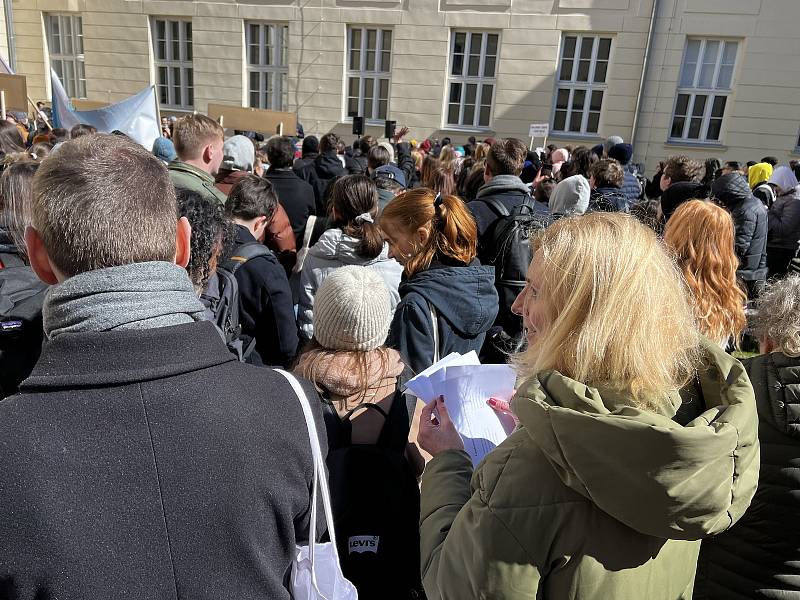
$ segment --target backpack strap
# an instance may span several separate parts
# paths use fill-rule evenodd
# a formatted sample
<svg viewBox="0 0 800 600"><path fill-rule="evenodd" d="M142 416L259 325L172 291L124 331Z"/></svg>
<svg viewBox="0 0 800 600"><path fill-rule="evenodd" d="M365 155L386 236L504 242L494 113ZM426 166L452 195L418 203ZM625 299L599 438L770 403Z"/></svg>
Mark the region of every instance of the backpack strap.
<svg viewBox="0 0 800 600"><path fill-rule="evenodd" d="M492 208L502 217L510 216L510 212L497 198L489 196L485 198L480 198L480 200L484 202Z"/></svg>
<svg viewBox="0 0 800 600"><path fill-rule="evenodd" d="M247 242L236 247L234 253L222 266L233 274L243 265L254 258L261 256L270 256L275 254L260 242L254 241L252 242Z"/></svg>

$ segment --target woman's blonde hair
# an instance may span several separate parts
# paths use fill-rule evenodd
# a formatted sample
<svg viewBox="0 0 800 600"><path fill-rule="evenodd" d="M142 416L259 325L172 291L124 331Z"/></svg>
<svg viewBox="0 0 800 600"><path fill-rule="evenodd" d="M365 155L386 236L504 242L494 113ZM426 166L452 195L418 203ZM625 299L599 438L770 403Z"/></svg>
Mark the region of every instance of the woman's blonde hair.
<svg viewBox="0 0 800 600"><path fill-rule="evenodd" d="M738 342L746 324L744 308L746 296L737 283L736 273L739 263L734 247L734 223L729 213L724 209L710 202L693 200L681 205L668 220L664 235L664 243L674 253L690 293L699 331L719 344L732 337Z"/></svg>
<svg viewBox="0 0 800 600"><path fill-rule="evenodd" d="M442 148L438 158L440 162L446 165L450 165L454 162L457 157L455 150L452 145L447 145Z"/></svg>
<svg viewBox="0 0 800 600"><path fill-rule="evenodd" d="M405 263L405 273L410 276L427 269L435 257L448 258L466 264L470 264L477 254L477 227L473 217L461 199L453 195L438 195L440 202L436 207L437 193L426 188L417 188L402 193L390 201L381 213L380 222L390 221L407 232L414 232L423 227L428 231L428 239L425 245L414 252Z"/></svg>
<svg viewBox="0 0 800 600"><path fill-rule="evenodd" d="M697 356L698 338L690 305L677 267L664 250L653 232L630 216L614 213L593 213L583 216L562 219L531 237L535 260L541 261L541 278L538 295L545 312L536 342L514 359L520 374L527 377L549 370L556 370L568 377L591 386L608 388L630 394L634 405L652 410L662 407L670 394L688 381L694 371Z"/></svg>

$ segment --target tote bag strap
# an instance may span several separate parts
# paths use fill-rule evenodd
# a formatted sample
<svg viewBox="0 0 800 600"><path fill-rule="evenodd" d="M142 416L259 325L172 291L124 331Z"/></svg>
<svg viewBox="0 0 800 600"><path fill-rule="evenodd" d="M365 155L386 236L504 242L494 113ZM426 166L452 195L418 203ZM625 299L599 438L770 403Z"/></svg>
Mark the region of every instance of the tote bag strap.
<svg viewBox="0 0 800 600"><path fill-rule="evenodd" d="M313 572L314 562L314 549L316 538L317 492L321 493L326 523L334 554L338 563L339 559L334 529L334 523L330 495L325 473L325 464L322 454L318 435L310 404L306 395L298 380L291 374L280 369L274 370L286 378L299 400L302 408L311 445L314 470L314 479L312 493L312 502L309 541L309 552L312 568L312 576L315 576Z"/></svg>
<svg viewBox="0 0 800 600"><path fill-rule="evenodd" d="M314 215L309 215L304 232L304 234L301 248L308 248L310 243L314 228L317 217Z"/></svg>
<svg viewBox="0 0 800 600"><path fill-rule="evenodd" d="M440 348L437 313L435 308L431 302L427 301L429 312L431 319L432 328L434 344L434 351L433 364L439 362L440 358Z"/></svg>

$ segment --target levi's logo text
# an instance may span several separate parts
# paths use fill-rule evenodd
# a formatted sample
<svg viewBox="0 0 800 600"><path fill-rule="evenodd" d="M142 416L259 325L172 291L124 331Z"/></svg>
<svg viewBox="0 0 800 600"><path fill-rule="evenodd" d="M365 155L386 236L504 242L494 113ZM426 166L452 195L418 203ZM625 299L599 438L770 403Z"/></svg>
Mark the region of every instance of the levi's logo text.
<svg viewBox="0 0 800 600"><path fill-rule="evenodd" d="M371 552L377 554L379 542L379 536L353 536L349 538L349 553L358 553Z"/></svg>

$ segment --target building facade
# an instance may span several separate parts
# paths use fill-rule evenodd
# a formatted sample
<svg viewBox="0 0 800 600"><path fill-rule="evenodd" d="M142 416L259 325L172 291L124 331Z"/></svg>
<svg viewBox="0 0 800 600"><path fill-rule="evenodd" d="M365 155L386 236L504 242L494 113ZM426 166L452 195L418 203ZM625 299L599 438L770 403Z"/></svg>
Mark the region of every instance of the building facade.
<svg viewBox="0 0 800 600"><path fill-rule="evenodd" d="M665 157L680 152L701 159L711 155L726 160L749 160L772 154L785 161L799 151L800 103L793 101L800 89L800 3L796 0L240 0L11 0L17 73L26 75L32 99L50 98L49 67L56 69L72 97L111 103L155 84L163 112L204 111L211 102L296 112L307 134L334 131L349 139L353 114L366 117L368 133L381 136L386 118L411 128L410 137L448 136L457 141L508 136L527 138L530 124L549 123L548 143L593 145L613 133L635 142L635 159L651 170Z"/></svg>

